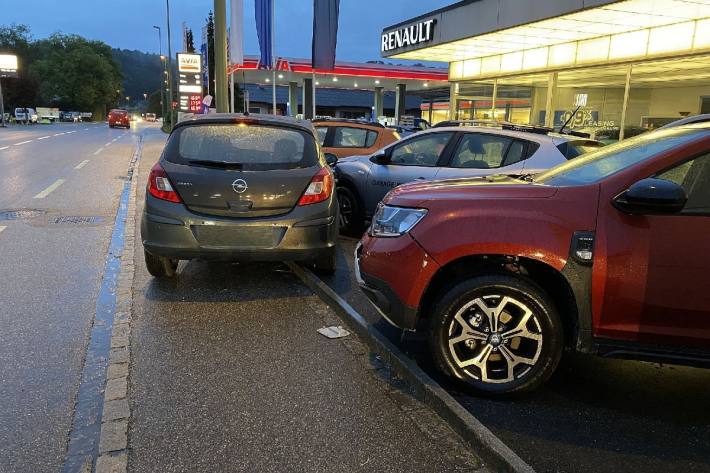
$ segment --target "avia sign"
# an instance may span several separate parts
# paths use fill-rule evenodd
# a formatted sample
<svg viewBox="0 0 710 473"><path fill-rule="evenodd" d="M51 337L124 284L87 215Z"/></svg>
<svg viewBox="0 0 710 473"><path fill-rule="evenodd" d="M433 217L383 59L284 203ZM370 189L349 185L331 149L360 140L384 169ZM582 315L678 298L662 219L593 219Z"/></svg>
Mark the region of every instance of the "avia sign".
<svg viewBox="0 0 710 473"><path fill-rule="evenodd" d="M430 19L395 30L383 33L381 37L381 52L384 53L400 49L409 46L430 42L433 38L434 27L436 23L436 19Z"/></svg>
<svg viewBox="0 0 710 473"><path fill-rule="evenodd" d="M178 61L178 72L193 73L201 73L201 54L178 53L177 57Z"/></svg>

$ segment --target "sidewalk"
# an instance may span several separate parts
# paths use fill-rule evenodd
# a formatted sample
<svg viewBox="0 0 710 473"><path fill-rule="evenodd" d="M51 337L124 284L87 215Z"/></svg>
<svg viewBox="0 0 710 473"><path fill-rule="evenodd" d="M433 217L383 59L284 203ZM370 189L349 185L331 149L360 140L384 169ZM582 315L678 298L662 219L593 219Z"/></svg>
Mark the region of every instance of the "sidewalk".
<svg viewBox="0 0 710 473"><path fill-rule="evenodd" d="M341 340L329 340L315 331L322 326L346 324L281 264L217 264L201 262L181 263L176 282L156 282L145 271L141 244L136 243L129 386L128 472L220 471L377 471L398 472L481 471L480 462L436 414L409 396L405 386L353 335ZM139 226L146 177L162 149L160 135L148 135L145 142L138 178L136 230Z"/></svg>

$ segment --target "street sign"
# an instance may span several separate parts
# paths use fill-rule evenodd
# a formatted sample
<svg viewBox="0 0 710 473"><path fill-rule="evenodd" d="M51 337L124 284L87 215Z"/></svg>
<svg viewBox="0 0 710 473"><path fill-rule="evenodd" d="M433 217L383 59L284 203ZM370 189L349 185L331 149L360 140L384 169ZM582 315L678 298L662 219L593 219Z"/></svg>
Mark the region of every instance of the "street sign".
<svg viewBox="0 0 710 473"><path fill-rule="evenodd" d="M9 54L0 54L0 77L17 77L18 63L17 56Z"/></svg>
<svg viewBox="0 0 710 473"><path fill-rule="evenodd" d="M185 53L177 53L178 69L178 79L179 111L187 113L199 113L201 110L203 88L202 75L202 56L199 54Z"/></svg>

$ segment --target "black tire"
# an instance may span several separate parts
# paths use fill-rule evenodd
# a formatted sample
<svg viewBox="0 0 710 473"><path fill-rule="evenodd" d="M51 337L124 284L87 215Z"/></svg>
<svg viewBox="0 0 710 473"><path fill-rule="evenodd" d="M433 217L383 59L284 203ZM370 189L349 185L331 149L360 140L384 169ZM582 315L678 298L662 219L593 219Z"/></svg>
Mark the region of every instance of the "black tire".
<svg viewBox="0 0 710 473"><path fill-rule="evenodd" d="M331 275L335 273L337 266L337 251L336 247L332 247L327 250L320 256L313 261L313 267L316 273L323 275Z"/></svg>
<svg viewBox="0 0 710 473"><path fill-rule="evenodd" d="M437 366L441 371L462 381L476 392L487 395L501 395L519 393L535 390L549 378L559 363L563 348L563 331L560 319L547 293L531 281L520 277L493 274L473 278L460 283L441 296L435 306L430 320L431 326L429 341ZM495 319L493 308L499 309L498 327L490 327L491 318ZM463 335L463 327L459 320L466 322L470 334L475 333L476 339ZM490 319L482 310L480 304L489 310ZM533 363L520 363L522 357ZM477 361L484 367L485 372L473 361ZM459 339L450 346L449 341ZM518 332L526 335L515 337ZM525 319L528 309L531 315ZM540 336L539 342L533 338Z"/></svg>
<svg viewBox="0 0 710 473"><path fill-rule="evenodd" d="M166 257L158 256L153 255L144 250L145 260L148 271L154 278L171 278L175 276L179 260L170 259Z"/></svg>
<svg viewBox="0 0 710 473"><path fill-rule="evenodd" d="M360 200L354 191L347 187L341 186L336 189L338 198L339 212L339 227L342 234L355 237L361 237L364 230L364 213Z"/></svg>

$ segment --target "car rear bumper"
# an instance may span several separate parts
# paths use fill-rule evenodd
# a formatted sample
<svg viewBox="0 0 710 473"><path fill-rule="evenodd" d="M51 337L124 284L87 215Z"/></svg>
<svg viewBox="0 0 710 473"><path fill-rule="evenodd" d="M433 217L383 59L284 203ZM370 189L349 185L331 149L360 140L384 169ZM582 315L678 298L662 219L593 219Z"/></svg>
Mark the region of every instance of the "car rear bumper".
<svg viewBox="0 0 710 473"><path fill-rule="evenodd" d="M141 232L144 248L151 254L178 259L199 259L233 261L305 261L322 256L336 245L338 228L336 205L330 202L295 209L287 214L276 217L250 218L230 218L206 216L193 213L182 204L161 201L149 195L146 199L146 209L142 215Z"/></svg>
<svg viewBox="0 0 710 473"><path fill-rule="evenodd" d="M397 327L407 330L416 330L420 315L419 308L422 296L431 279L439 267L417 242L408 235L397 238L375 238L365 235L356 248L355 257L355 267L356 279L363 292L386 320Z"/></svg>

